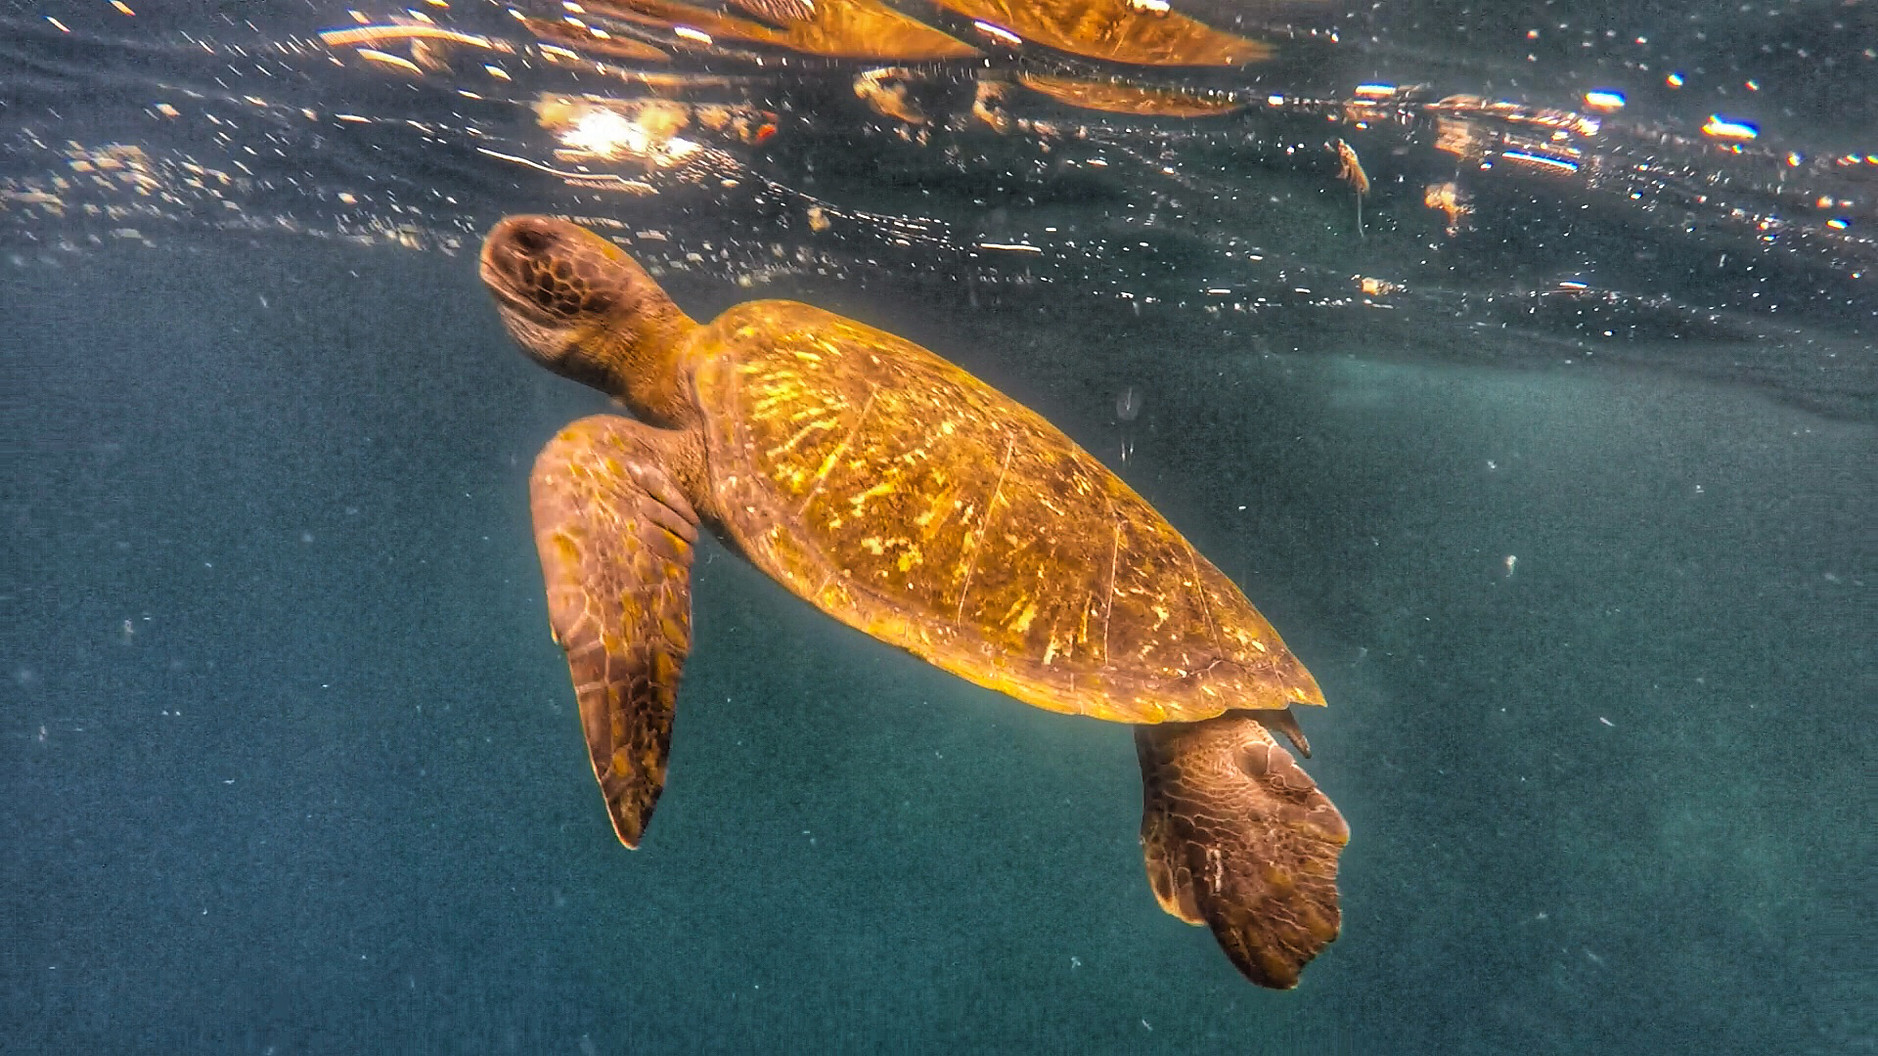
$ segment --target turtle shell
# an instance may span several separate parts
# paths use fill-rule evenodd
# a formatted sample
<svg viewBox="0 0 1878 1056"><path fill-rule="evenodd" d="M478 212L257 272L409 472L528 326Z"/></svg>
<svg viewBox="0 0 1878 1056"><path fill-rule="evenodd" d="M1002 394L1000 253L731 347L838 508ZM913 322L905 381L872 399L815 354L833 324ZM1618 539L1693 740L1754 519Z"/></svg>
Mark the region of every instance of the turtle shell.
<svg viewBox="0 0 1878 1056"><path fill-rule="evenodd" d="M962 677L1045 709L1133 723L1203 720L1233 708L1281 709L1292 703L1323 704L1314 680L1235 585L1194 549L1156 510L1091 455L1038 415L948 361L907 340L806 304L762 300L738 305L687 337L697 403L702 412L712 504L726 534L764 571L827 614Z"/></svg>

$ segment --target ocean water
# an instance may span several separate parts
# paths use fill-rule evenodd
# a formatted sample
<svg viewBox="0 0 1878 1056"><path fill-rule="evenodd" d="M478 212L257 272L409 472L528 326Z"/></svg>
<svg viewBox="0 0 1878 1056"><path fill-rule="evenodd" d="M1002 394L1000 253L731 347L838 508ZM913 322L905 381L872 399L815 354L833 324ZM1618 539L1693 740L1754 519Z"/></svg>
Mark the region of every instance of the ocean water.
<svg viewBox="0 0 1878 1056"><path fill-rule="evenodd" d="M1871 823L1878 277L1874 11L1856 4L1674 10L1261 9L1238 26L1288 47L1268 66L1157 77L1254 105L1211 119L1094 113L1031 97L1016 132L971 123L969 77L939 66L909 74L924 126L866 110L848 88L854 66L804 63L711 92L774 117L773 135L711 142L699 164L621 163L630 192L573 180L537 92L627 93L622 81L505 51L505 96L463 56L416 75L318 43L341 7L11 8L0 22L0 354L5 360L6 674L0 748L0 1052L655 1052L1852 1053L1878 1050ZM698 318L755 295L802 298L918 340L1032 406L1114 467L1246 591L1318 678L1331 707L1302 717L1316 752L1305 766L1347 816L1342 935L1287 993L1245 983L1207 935L1160 912L1141 872L1138 773L1126 727L1043 713L962 682L816 614L714 540L701 545L668 788L642 850L620 847L594 789L560 652L549 639L526 505L530 459L563 424L608 404L515 353L475 275L477 233L517 210L606 220ZM1519 101L1525 124L1473 111L1487 156L1438 148L1439 101L1459 93ZM1583 115L1594 88L1625 89L1629 105L1592 133L1547 117L1552 162L1520 162L1536 112ZM1372 179L1361 234L1326 138L1354 143ZM1423 190L1453 180L1472 207L1453 232ZM1353 86L1431 84L1376 118ZM693 78L752 76L739 58L681 60ZM450 23L489 33L508 13L464 5ZM1757 125L1746 143L1701 132L1710 116Z"/></svg>

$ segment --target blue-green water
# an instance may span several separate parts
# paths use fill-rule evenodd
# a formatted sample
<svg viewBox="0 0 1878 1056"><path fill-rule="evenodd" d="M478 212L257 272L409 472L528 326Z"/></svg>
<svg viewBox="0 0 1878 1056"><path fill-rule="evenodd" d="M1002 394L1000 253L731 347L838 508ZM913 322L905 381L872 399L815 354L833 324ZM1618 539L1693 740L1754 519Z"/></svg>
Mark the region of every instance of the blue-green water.
<svg viewBox="0 0 1878 1056"><path fill-rule="evenodd" d="M668 791L642 850L619 847L592 782L560 653L548 638L527 514L526 471L540 443L603 399L529 365L503 336L468 256L239 229L182 218L92 246L79 216L8 226L0 347L6 363L6 682L0 740L0 1052L862 1052L1843 1053L1875 1050L1871 734L1874 545L1871 280L1774 256L1777 297L1831 286L1839 315L1802 319L1790 343L1703 330L1625 348L1566 346L1561 332L1454 325L1445 308L1478 300L1488 281L1388 312L1291 306L1238 315L1090 300L1007 282L959 291L850 268L786 273L758 292L820 302L917 339L1026 401L1109 462L1247 591L1317 676L1332 707L1307 716L1312 774L1349 819L1341 936L1288 994L1250 987L1204 933L1161 913L1141 875L1138 777L1126 728L1042 713L963 683L822 618L713 542L699 554L694 650L680 700ZM1414 258L1415 205L1306 264ZM1543 267L1649 272L1612 219ZM464 223L569 202L445 172L429 178L476 200ZM753 295L706 266L668 274L671 292L697 316ZM1251 218L1234 236L1274 245L1329 239L1300 205ZM665 198L617 206L683 234L728 223ZM1304 199L1309 181L1229 171L1222 179ZM1457 275L1503 251L1486 239L1442 250ZM1162 248L1176 276L1203 269L1213 246ZM1659 288L1695 305L1689 279L1665 271ZM1072 195L1051 219L1095 222ZM1114 402L1132 388L1142 411L1121 423ZM1663 256L1697 252L1658 231Z"/></svg>

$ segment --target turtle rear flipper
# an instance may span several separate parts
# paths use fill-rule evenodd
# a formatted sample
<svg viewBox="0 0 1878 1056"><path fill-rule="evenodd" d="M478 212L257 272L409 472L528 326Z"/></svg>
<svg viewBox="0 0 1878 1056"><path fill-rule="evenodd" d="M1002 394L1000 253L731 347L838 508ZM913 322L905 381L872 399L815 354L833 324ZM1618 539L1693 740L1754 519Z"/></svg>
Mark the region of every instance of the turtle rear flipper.
<svg viewBox="0 0 1878 1056"><path fill-rule="evenodd" d="M683 462L683 435L615 416L594 416L575 422L556 436L538 455L531 478L531 505L554 637L566 651L591 760L619 840L636 848L663 788L676 692L690 641L690 574L698 517L670 469Z"/></svg>
<svg viewBox="0 0 1878 1056"><path fill-rule="evenodd" d="M1201 722L1136 726L1135 737L1144 783L1144 810L1141 836L1150 884L1165 911L1191 924L1207 924L1230 959L1253 983L1280 989L1296 986L1302 967L1339 934L1340 915L1335 882L1338 856L1348 840L1348 828L1338 811L1267 730L1258 712L1239 711Z"/></svg>

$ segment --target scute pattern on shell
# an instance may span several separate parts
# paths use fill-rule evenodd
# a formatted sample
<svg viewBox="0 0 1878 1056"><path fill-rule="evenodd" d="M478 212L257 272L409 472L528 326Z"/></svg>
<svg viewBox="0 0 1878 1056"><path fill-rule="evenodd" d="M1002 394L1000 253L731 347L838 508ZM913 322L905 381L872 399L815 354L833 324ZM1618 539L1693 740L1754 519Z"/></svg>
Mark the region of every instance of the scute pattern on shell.
<svg viewBox="0 0 1878 1056"><path fill-rule="evenodd" d="M727 311L696 338L697 385L718 508L727 529L758 565L830 614L973 681L1045 708L1131 722L1202 719L1232 708L1281 708L1292 702L1323 703L1318 688L1240 591L1127 485L1048 422L949 362L909 341L807 305L770 300Z"/></svg>

